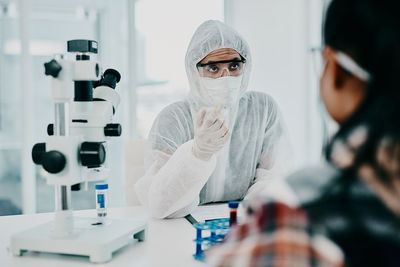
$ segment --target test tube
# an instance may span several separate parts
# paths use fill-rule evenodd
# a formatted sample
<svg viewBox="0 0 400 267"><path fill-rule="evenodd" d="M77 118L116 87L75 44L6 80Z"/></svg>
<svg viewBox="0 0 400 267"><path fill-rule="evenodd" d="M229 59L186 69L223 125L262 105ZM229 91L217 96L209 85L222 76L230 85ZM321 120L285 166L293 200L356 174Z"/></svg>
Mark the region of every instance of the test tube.
<svg viewBox="0 0 400 267"><path fill-rule="evenodd" d="M228 206L230 209L230 221L229 219L230 226L233 226L237 224L237 210L239 203L238 201L230 201L229 203L228 201Z"/></svg>
<svg viewBox="0 0 400 267"><path fill-rule="evenodd" d="M96 204L97 216L99 220L99 222L103 222L104 218L107 216L108 196L108 184L104 183L97 183L99 184L95 184L96 200Z"/></svg>

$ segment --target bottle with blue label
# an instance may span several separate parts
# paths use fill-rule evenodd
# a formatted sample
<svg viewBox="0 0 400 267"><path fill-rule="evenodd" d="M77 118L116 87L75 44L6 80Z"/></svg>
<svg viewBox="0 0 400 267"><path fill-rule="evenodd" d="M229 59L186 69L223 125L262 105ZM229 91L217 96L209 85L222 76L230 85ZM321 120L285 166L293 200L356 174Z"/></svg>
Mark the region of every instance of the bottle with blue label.
<svg viewBox="0 0 400 267"><path fill-rule="evenodd" d="M97 183L99 184L95 184L96 200L96 204L97 216L100 222L103 222L106 216L107 216L108 196L108 184L104 183Z"/></svg>

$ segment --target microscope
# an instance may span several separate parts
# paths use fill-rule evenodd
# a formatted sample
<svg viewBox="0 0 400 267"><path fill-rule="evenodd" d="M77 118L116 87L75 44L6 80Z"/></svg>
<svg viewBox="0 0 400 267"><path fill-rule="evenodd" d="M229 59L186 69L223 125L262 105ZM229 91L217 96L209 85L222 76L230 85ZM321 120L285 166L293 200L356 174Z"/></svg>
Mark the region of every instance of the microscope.
<svg viewBox="0 0 400 267"><path fill-rule="evenodd" d="M79 190L81 186L93 181L107 180L110 172L105 166L106 160L106 142L108 138L120 136L122 129L120 124L113 123L113 116L120 102L120 98L115 89L121 77L118 71L109 68L102 74L100 65L94 58L98 50L98 42L91 40L72 40L67 42L67 52L75 54L72 58L67 55L59 55L49 62L44 64L45 74L51 77L52 96L54 103L55 119L53 124L49 124L47 128L48 136L45 143L36 143L32 150L32 158L35 164L41 165L46 172L45 178L47 183L55 186L55 219L51 222L12 236L10 248L14 255L22 255L22 251L30 250L35 251L89 256L91 262L105 262L111 260L113 252L128 244L129 239L133 237L141 241L145 239L146 222L141 220L115 220L107 219L99 223L96 218L73 217L71 203L71 190Z"/></svg>

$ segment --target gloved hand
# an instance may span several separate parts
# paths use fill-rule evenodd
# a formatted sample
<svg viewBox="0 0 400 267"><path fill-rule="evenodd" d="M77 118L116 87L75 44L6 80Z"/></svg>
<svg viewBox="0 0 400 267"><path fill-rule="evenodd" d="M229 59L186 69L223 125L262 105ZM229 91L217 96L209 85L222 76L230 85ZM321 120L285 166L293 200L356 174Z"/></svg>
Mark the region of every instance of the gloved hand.
<svg viewBox="0 0 400 267"><path fill-rule="evenodd" d="M194 129L194 139L193 146L192 150L194 155L198 158L202 160L207 161L212 157L212 155L222 149L225 144L228 140L230 135L230 131L228 127L224 121L221 113L222 105L217 105L215 109L210 113L206 115L206 109L202 109L195 122Z"/></svg>

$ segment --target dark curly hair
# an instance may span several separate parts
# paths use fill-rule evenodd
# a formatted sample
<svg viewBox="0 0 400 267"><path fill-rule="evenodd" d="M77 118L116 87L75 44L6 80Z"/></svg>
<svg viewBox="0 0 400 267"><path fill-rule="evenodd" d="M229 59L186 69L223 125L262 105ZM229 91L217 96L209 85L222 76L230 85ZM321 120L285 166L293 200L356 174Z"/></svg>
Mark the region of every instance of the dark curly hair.
<svg viewBox="0 0 400 267"><path fill-rule="evenodd" d="M354 163L340 170L338 176L327 186L319 199L304 203L303 207L307 212L314 223L324 225L328 236L342 248L346 256L346 265L353 266L398 266L398 251L400 251L400 239L397 234L392 234L400 229L399 220L377 197L366 197L357 195L355 190L359 190L360 180L358 176L358 172L362 166L367 165L373 168L376 172L378 179L389 185L391 179L400 177L400 173L395 175L391 174L382 167L377 160L377 152L383 140L390 140L389 154L399 161L400 167L400 155L395 154L399 152L400 139L400 0L332 0L327 10L323 30L323 38L325 45L349 55L364 69L371 75L371 79L366 83L366 93L362 102L355 112L344 122L326 149L326 156L328 161L332 161L332 152L335 142L344 141L360 126L367 127L367 136L365 142L354 151ZM366 221L378 222L387 230L384 234L378 231L374 232L366 226ZM338 220L345 223L341 229L332 225ZM387 229L398 229L391 232Z"/></svg>
<svg viewBox="0 0 400 267"><path fill-rule="evenodd" d="M375 155L378 147L383 138L389 137L393 140L400 142L400 26L400 1L394 0L333 0L327 11L323 32L323 36L325 45L348 54L361 66L371 74L372 78L367 84L365 99L354 113L341 125L340 129L333 139L331 145L327 147L326 154L328 159L330 159L332 144L339 139L345 140L357 126L364 125L368 130L368 136L366 141L356 153L356 159L352 169L357 170L361 165L366 163L379 169ZM386 176L381 174L381 179L385 180Z"/></svg>

